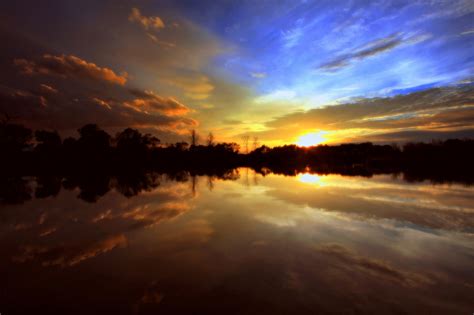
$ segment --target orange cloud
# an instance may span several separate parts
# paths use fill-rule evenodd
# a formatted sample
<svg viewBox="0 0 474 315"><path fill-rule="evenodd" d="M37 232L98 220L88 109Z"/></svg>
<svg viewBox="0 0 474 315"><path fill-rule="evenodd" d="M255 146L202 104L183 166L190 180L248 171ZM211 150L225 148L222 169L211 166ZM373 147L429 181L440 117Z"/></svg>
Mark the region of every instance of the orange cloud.
<svg viewBox="0 0 474 315"><path fill-rule="evenodd" d="M110 104L108 102L96 97L92 98L92 100L97 104L107 109L111 110L112 108Z"/></svg>
<svg viewBox="0 0 474 315"><path fill-rule="evenodd" d="M40 84L40 88L41 92L45 93L46 94L54 94L58 93L58 90L51 86L46 84Z"/></svg>
<svg viewBox="0 0 474 315"><path fill-rule="evenodd" d="M151 16L149 17L143 16L138 8L132 8L131 15L130 13L129 20L131 22L135 22L141 25L145 30L154 29L161 29L165 27L165 25L163 21L160 17L156 16Z"/></svg>
<svg viewBox="0 0 474 315"><path fill-rule="evenodd" d="M124 86L127 80L127 72L120 75L116 74L113 70L104 67L100 67L93 63L84 60L78 57L71 55L54 56L49 54L45 54L36 61L23 59L15 59L14 64L19 67L22 73L28 75L40 74L47 75L54 75L66 78L76 78L103 81Z"/></svg>
<svg viewBox="0 0 474 315"><path fill-rule="evenodd" d="M160 113L168 115L182 115L187 113L190 111L188 107L181 103L177 100L171 97L163 97L158 95L151 91L131 90L131 93L138 98L128 102L124 102L124 106L125 105L134 109L138 111L149 113Z"/></svg>
<svg viewBox="0 0 474 315"><path fill-rule="evenodd" d="M142 225L146 227L150 227L165 221L173 219L185 213L191 209L188 203L177 201L170 201L168 202L164 202L158 206L153 206L148 204L134 208L122 214L122 218L136 221L141 222Z"/></svg>
<svg viewBox="0 0 474 315"><path fill-rule="evenodd" d="M28 246L24 247L22 252L19 256L13 257L13 261L22 263L31 260L40 260L43 266L53 266L70 267L78 264L86 260L108 252L118 247L125 247L127 244L127 238L122 234L118 234L109 237L103 240L101 240L88 244L52 247L36 246Z"/></svg>

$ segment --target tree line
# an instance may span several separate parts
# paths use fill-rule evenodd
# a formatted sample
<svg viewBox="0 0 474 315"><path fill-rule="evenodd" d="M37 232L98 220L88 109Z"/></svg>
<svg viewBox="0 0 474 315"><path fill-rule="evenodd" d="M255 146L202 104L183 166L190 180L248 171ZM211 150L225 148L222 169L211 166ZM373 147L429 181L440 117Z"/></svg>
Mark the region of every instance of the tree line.
<svg viewBox="0 0 474 315"><path fill-rule="evenodd" d="M410 169L425 173L447 175L459 172L473 179L474 139L455 139L425 143L408 143L401 145L379 145L368 142L334 145L320 145L307 148L294 145L287 145L270 148L264 145L258 145L258 139L254 139L253 150L249 150L248 137L244 144L243 153L237 143L218 143L211 132L203 144L199 144L199 136L195 130L190 131L190 143L182 142L171 144L162 144L161 140L150 134L144 134L134 128L127 128L113 136L93 123L78 129L78 138L69 137L62 139L57 131L38 130L34 131L21 125L2 121L0 125L0 146L2 153L0 157L0 166L4 172L12 171L27 174L36 174L41 172L62 174L78 172L92 172L125 173L140 170L164 170L168 171L191 170L197 173L224 173L228 170L239 167L250 167L262 173L270 171L290 175L302 172L309 168L324 173L363 174L364 170L368 173L381 173L398 172Z"/></svg>

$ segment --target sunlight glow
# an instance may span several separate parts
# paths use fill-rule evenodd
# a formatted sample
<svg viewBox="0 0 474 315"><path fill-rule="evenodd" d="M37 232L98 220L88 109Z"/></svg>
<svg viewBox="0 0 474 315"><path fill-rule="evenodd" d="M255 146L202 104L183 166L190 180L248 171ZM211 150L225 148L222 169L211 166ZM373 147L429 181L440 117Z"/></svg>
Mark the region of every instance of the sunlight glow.
<svg viewBox="0 0 474 315"><path fill-rule="evenodd" d="M303 183L310 184L319 184L321 181L321 177L317 175L313 174L302 174L298 176L298 180Z"/></svg>
<svg viewBox="0 0 474 315"><path fill-rule="evenodd" d="M326 140L324 136L327 132L321 131L317 132L315 132L306 134L299 137L297 142L296 143L297 145L307 147L316 145L324 143Z"/></svg>

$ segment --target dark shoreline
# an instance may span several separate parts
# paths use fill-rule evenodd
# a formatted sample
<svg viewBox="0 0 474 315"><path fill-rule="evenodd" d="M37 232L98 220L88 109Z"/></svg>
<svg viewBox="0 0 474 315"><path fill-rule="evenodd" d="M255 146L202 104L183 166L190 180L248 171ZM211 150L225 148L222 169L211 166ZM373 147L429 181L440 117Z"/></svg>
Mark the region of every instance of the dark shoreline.
<svg viewBox="0 0 474 315"><path fill-rule="evenodd" d="M240 152L240 146L235 143L216 143L210 139L206 145L199 145L195 137L191 137L191 144L184 142L162 145L160 140L149 134L141 134L138 130L127 128L113 137L96 125L90 124L79 129L79 138L61 139L57 132L40 130L35 132L20 125L7 123L0 125L0 147L2 151L0 158L0 171L3 177L14 177L32 175L38 175L43 177L60 176L73 178L107 176L137 177L149 173L169 174L173 176L186 173L190 176L207 175L224 178L234 170L241 167L248 167L263 175L273 173L293 176L299 173L334 174L369 177L380 174L398 174L408 181L415 181L429 180L434 183L459 183L467 185L474 185L474 139L455 139L425 143L415 143L384 145L365 143L333 145L320 145L312 147L299 147L295 145L288 145L270 148L262 145L245 154Z"/></svg>

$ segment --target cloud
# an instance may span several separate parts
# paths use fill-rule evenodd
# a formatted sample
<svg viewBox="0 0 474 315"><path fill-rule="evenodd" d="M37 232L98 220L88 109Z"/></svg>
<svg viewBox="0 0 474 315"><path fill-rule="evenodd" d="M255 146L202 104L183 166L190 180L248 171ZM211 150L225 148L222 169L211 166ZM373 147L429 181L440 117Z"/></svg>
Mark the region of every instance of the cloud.
<svg viewBox="0 0 474 315"><path fill-rule="evenodd" d="M160 17L156 16L143 16L138 8L132 8L132 10L128 18L130 22L134 22L140 24L145 30L154 29L158 30L166 27L163 21Z"/></svg>
<svg viewBox="0 0 474 315"><path fill-rule="evenodd" d="M171 97L164 97L157 95L152 91L144 91L132 89L129 91L134 95L138 97L131 101L124 102L125 105L131 107L136 110L141 111L155 113L162 113L168 115L182 115L188 113L190 109L175 99Z"/></svg>
<svg viewBox="0 0 474 315"><path fill-rule="evenodd" d="M438 135L446 137L451 133L472 127L474 120L474 83L465 85L450 86L428 89L403 95L381 98L365 98L355 99L351 102L317 108L306 111L299 111L278 117L265 123L266 130L254 134L264 140L271 140L290 141L308 130L323 130L331 132L327 137L331 139L331 133L343 135L345 137L337 140L364 141L378 140L382 141L382 134L387 133L414 131L438 131L438 133L426 133L434 136ZM405 133L404 141L416 140L416 132ZM391 142L394 138L390 137L385 139Z"/></svg>
<svg viewBox="0 0 474 315"><path fill-rule="evenodd" d="M460 35L469 35L474 34L474 29L469 29L471 30L467 30L460 33Z"/></svg>
<svg viewBox="0 0 474 315"><path fill-rule="evenodd" d="M254 78L261 79L266 77L267 75L266 73L262 72L251 72L250 75Z"/></svg>
<svg viewBox="0 0 474 315"><path fill-rule="evenodd" d="M70 86L66 83L62 88L60 93L50 93L41 89L33 91L0 86L0 113L6 113L16 121L34 129L55 129L60 131L74 130L88 123L96 123L107 130L113 129L114 131L128 127L132 127L140 129L151 127L154 134L161 137L164 131L166 136L181 134L186 130L197 126L197 121L181 115L189 112L189 108L173 98L163 97L148 91L135 91L137 95L141 93L141 98L130 99L130 92L125 89L121 90L112 98L108 92L90 90L79 84L75 86Z"/></svg>
<svg viewBox="0 0 474 315"><path fill-rule="evenodd" d="M172 43L173 42L168 42L161 40L155 35L151 33L148 32L146 33L149 39L158 44L168 48L172 48L176 47L176 44Z"/></svg>
<svg viewBox="0 0 474 315"><path fill-rule="evenodd" d="M403 143L417 141L429 142L433 140L444 140L457 138L461 139L470 138L474 138L474 128L467 127L457 130L435 131L437 130L412 130L389 132L380 132L369 136L365 136L353 137L354 141L367 141L389 143L395 143L393 142ZM346 140L351 142L351 137Z"/></svg>
<svg viewBox="0 0 474 315"><path fill-rule="evenodd" d="M440 18L460 18L470 14L474 12L474 6L470 0L455 0L449 1L438 0L434 1L431 1L427 3L420 1L421 3L429 5L429 9L426 14L423 14L411 23L417 23L424 22L428 20Z"/></svg>
<svg viewBox="0 0 474 315"><path fill-rule="evenodd" d="M117 75L111 70L80 59L73 56L54 56L47 54L37 60L15 59L15 65L13 69L18 71L10 77L19 79L10 86L0 85L0 113L6 113L16 121L34 129L55 129L61 132L68 130L74 130L88 123L95 123L109 131L114 132L127 127L150 130L164 141L170 138L175 139L185 131L198 125L196 120L182 116L190 112L189 108L174 97L165 97L148 90L141 90L137 88L129 88L125 86L126 77ZM27 76L17 76L18 72ZM46 83L45 76L50 76ZM98 85L103 81L106 85ZM64 136L70 135L68 131ZM108 84L110 82L118 84Z"/></svg>
<svg viewBox="0 0 474 315"><path fill-rule="evenodd" d="M362 257L342 246L335 244L326 244L316 248L318 252L331 256L342 262L344 266L349 266L353 269L358 269L362 271L367 272L375 276L383 278L386 280L398 282L409 287L414 287L433 284L434 280L427 277L421 274L408 272L403 270L400 270L394 267L387 262L370 258Z"/></svg>
<svg viewBox="0 0 474 315"><path fill-rule="evenodd" d="M170 77L169 79L161 80L165 83L171 86L176 87L183 91L185 96L192 100L199 101L204 100L210 97L215 88L215 87L207 76L200 73L192 72L188 72L182 75Z"/></svg>
<svg viewBox="0 0 474 315"><path fill-rule="evenodd" d="M50 94L54 94L58 93L58 90L51 86L46 84L40 84L40 89L43 93Z"/></svg>
<svg viewBox="0 0 474 315"><path fill-rule="evenodd" d="M122 213L121 214L122 219L137 221L134 225L136 227L141 226L146 227L150 227L158 224L164 221L170 220L175 218L185 213L190 210L190 206L186 202L173 201L169 202L165 202L159 205L154 207L145 206L139 206Z"/></svg>
<svg viewBox="0 0 474 315"><path fill-rule="evenodd" d="M415 35L408 36L404 36L401 34L394 34L384 38L378 39L354 50L353 52L339 56L332 60L319 66L319 69L330 72L337 71L350 65L351 63L384 53L392 50L403 45L413 45L422 41L426 40L432 36L426 34L414 36Z"/></svg>
<svg viewBox="0 0 474 315"><path fill-rule="evenodd" d="M294 183L291 190L287 189L283 181L266 192L272 198L302 207L307 207L353 220L370 222L375 220L396 222L401 225L415 225L424 229L434 229L448 231L459 231L468 232L474 223L474 209L469 191L460 192L454 197L449 195L442 187L432 188L428 182L425 187L421 186L416 188L410 189L396 183L376 182L372 179L328 177L316 177L317 182L303 182L305 177L301 176L300 183ZM367 186L371 186L371 190L367 190ZM346 196L342 200L340 196ZM310 177L316 175L305 175Z"/></svg>
<svg viewBox="0 0 474 315"><path fill-rule="evenodd" d="M292 48L298 44L304 35L303 28L299 27L295 27L295 28L285 31L282 32L282 39L284 43L285 48Z"/></svg>
<svg viewBox="0 0 474 315"><path fill-rule="evenodd" d="M14 63L24 75L53 75L65 78L75 78L109 82L114 84L123 85L127 82L127 73L119 75L109 68L103 68L72 55L67 56L67 55L54 56L49 54L45 54L37 60L15 59Z"/></svg>
<svg viewBox="0 0 474 315"><path fill-rule="evenodd" d="M20 255L14 257L13 260L17 262L24 262L32 260L39 260L43 266L50 266L71 267L91 258L110 251L117 247L123 247L127 245L127 239L124 234L119 234L107 238L103 240L96 241L89 244L84 244L66 247L67 246L55 246L51 247L41 246L25 246Z"/></svg>
<svg viewBox="0 0 474 315"><path fill-rule="evenodd" d="M474 85L467 86L458 86L439 88L434 88L408 94L382 98L367 98L355 99L353 102L314 109L304 112L299 112L280 117L267 124L270 126L277 127L286 124L298 124L303 127L311 127L325 129L335 129L351 127L366 127L364 128L379 127L381 120L386 124L391 120L395 121L406 120L412 115L421 117L422 111L443 111L449 109L458 109L462 106L472 105L474 98Z"/></svg>
<svg viewBox="0 0 474 315"><path fill-rule="evenodd" d="M113 108L111 106L108 102L98 98L96 97L94 97L91 99L99 105L110 110Z"/></svg>
<svg viewBox="0 0 474 315"><path fill-rule="evenodd" d="M13 89L6 86L0 86L0 111L7 114L12 117L25 116L32 116L42 108L47 106L47 99L44 95L33 93L29 91L18 89Z"/></svg>

